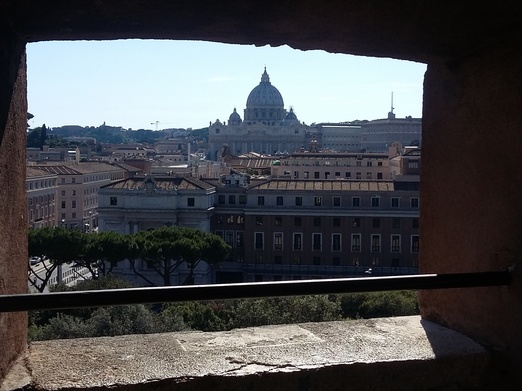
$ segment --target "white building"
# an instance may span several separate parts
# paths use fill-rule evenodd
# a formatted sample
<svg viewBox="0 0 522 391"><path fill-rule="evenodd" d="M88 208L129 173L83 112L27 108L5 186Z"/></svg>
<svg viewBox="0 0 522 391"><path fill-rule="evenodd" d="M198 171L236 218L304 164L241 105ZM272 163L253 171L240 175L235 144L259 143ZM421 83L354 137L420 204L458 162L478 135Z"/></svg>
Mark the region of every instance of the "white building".
<svg viewBox="0 0 522 391"><path fill-rule="evenodd" d="M198 179L189 177L175 177L167 176L159 177L146 176L127 179L102 187L99 192L98 217L100 231L112 231L127 234L167 226L181 226L199 229L206 232L210 232L210 216L213 211L215 187Z"/></svg>
<svg viewBox="0 0 522 391"><path fill-rule="evenodd" d="M219 160L219 154L225 147L231 155L239 155L250 152L255 152L273 155L298 151L305 145L307 127L299 122L292 108L287 112L284 106L284 102L281 94L276 87L271 84L269 76L265 70L262 75L260 84L253 89L248 96L243 121L235 109L229 117L228 124L217 120L209 125L209 154L211 160Z"/></svg>

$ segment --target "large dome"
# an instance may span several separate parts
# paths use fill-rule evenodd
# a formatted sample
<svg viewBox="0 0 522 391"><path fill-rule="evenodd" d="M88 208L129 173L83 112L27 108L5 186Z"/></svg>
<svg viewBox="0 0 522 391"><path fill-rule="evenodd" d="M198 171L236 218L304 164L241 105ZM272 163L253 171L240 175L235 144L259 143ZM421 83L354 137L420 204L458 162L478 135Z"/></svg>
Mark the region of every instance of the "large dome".
<svg viewBox="0 0 522 391"><path fill-rule="evenodd" d="M276 87L271 84L269 76L265 68L263 75L262 73L261 82L250 93L247 99L246 108L244 114L244 120L248 123L261 123L273 125L277 122L281 121L285 118L286 113L282 96Z"/></svg>
<svg viewBox="0 0 522 391"><path fill-rule="evenodd" d="M276 87L271 84L269 77L265 69L262 75L260 84L253 89L248 96L246 105L247 109L256 107L261 109L261 107L266 108L270 107L273 108L284 108L284 104L282 96Z"/></svg>

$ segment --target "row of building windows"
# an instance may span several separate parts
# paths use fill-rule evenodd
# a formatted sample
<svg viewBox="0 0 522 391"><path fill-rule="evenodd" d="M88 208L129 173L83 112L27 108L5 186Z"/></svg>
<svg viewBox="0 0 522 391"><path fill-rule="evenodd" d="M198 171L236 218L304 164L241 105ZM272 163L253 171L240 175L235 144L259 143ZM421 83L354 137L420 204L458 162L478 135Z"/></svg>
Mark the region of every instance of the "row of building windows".
<svg viewBox="0 0 522 391"><path fill-rule="evenodd" d="M28 200L30 206L32 206L34 204L42 203L46 203L54 201L55 197L55 195L53 194L48 194L44 195L36 197L29 197Z"/></svg>
<svg viewBox="0 0 522 391"><path fill-rule="evenodd" d="M381 266L381 258L378 256L373 256L366 262L361 262L361 257L352 257L347 260L343 257L335 256L331 257L315 256L311 258L313 266L327 265L325 258L329 261L331 266L353 266L355 272L358 266L372 267ZM418 268L418 258L406 259L402 259L398 256L391 259L391 264L385 267L397 268L401 267ZM273 265L281 265L285 264L296 265L303 265L303 256L299 255L293 255L288 259L283 259L283 256L279 255L275 255L273 258ZM271 261L263 254L257 254L255 258L255 263L259 264ZM303 277L307 279L309 278L316 279L324 278L324 274L322 275ZM302 277L293 275L290 277L285 275L285 279L301 279ZM273 274L273 280L283 280L281 275ZM262 275L261 274L254 280L259 281L263 281L263 277L267 276L266 274Z"/></svg>
<svg viewBox="0 0 522 391"><path fill-rule="evenodd" d="M29 211L29 221L32 222L34 217L34 221L35 220L51 217L54 216L55 212L54 205L50 205L52 206L43 206L39 208L31 209Z"/></svg>
<svg viewBox="0 0 522 391"><path fill-rule="evenodd" d="M40 189L54 187L56 186L56 179L48 179L50 180L45 180L31 181L27 183L26 184L26 190Z"/></svg>
<svg viewBox="0 0 522 391"><path fill-rule="evenodd" d="M317 179L321 179L321 173L317 171L313 172L313 178L310 175L310 171L303 171L303 179ZM363 179L362 172L355 172L355 180L359 180ZM374 179L372 172L366 172L365 179L370 180ZM352 172L345 172L344 178L348 179L352 179ZM376 180L383 180L383 173L378 172L376 176ZM329 172L323 172L324 179L330 179L331 173ZM294 179L299 179L299 171L294 171L294 176L293 174ZM335 172L334 175L335 178L341 178L341 172Z"/></svg>
<svg viewBox="0 0 522 391"><path fill-rule="evenodd" d="M339 160L333 161L333 165L330 160L322 161L316 161L318 160L312 162L308 161L298 161L294 160L290 161L286 160L282 162L284 166L340 166L344 166L348 167L352 166L350 160ZM363 166L371 167L375 166L379 167L383 167L383 161L378 161L374 162L368 159ZM357 159L355 162L355 167L362 167L363 165L361 159Z"/></svg>
<svg viewBox="0 0 522 391"><path fill-rule="evenodd" d="M299 216L290 217L288 216L273 216L269 217L265 216L255 216L255 225L262 226L266 223L273 223L274 226L282 226L284 221L293 220L293 226L303 226L303 217ZM312 223L314 227L319 227L325 224L330 224L334 227L341 227L342 222L341 217L326 218L320 217L313 217ZM216 215L216 224L222 224L225 222L228 224L244 224L244 215ZM393 229L401 229L401 220L405 220L402 218L391 218L391 225ZM350 225L356 228L361 227L361 217L355 217L350 219ZM371 222L372 228L381 228L382 223L380 218L371 218ZM411 228L419 228L419 218L411 218Z"/></svg>
<svg viewBox="0 0 522 391"><path fill-rule="evenodd" d="M113 179L111 180L123 179L124 176L122 174L118 175L115 175L114 178L111 178L109 174L99 174L95 175L90 175L84 176L85 180L85 182L90 182L97 181L106 180Z"/></svg>
<svg viewBox="0 0 522 391"><path fill-rule="evenodd" d="M187 200L187 207L195 207L195 198L193 197L188 197ZM117 206L118 204L118 198L114 196L111 196L109 199L110 205L113 206Z"/></svg>
<svg viewBox="0 0 522 391"><path fill-rule="evenodd" d="M229 245L236 248L244 248L244 232L231 230L223 231L218 230L214 232L219 236ZM294 251L303 251L305 246L304 241L304 234L299 232L293 232L291 238L292 238L291 249ZM362 234L355 233L350 235L350 252L363 252ZM342 239L343 235L340 233L331 233L330 250L334 252L338 252L342 251ZM311 247L312 251L323 251L323 233L311 233ZM402 242L400 234L392 234L390 237L390 252L395 253L401 253L402 249ZM380 234L370 234L370 252L379 252L383 251L381 236ZM272 246L273 250L284 250L284 232L273 232ZM265 232L254 232L254 250L265 250ZM409 249L410 253L419 253L419 235L410 235Z"/></svg>
<svg viewBox="0 0 522 391"><path fill-rule="evenodd" d="M238 204L247 204L247 195L228 195L228 205L235 205L237 200ZM381 197L379 196L375 196L370 198L370 206L373 208L378 208L382 206ZM342 196L334 196L332 197L328 197L328 199L334 207L342 207ZM401 208L401 197L391 197L389 206L392 208ZM351 198L351 204L347 206L356 207L362 207L363 205L361 197L355 196ZM419 208L419 197L410 197L409 202L409 207L417 209ZM323 206L326 197L316 196L313 199L313 206ZM285 196L276 196L276 206L289 206L287 198L287 203L285 204ZM295 196L291 206L303 206L303 196ZM266 200L265 196L257 196L257 206L263 206L266 204ZM218 197L218 204L226 204L227 196L221 193Z"/></svg>

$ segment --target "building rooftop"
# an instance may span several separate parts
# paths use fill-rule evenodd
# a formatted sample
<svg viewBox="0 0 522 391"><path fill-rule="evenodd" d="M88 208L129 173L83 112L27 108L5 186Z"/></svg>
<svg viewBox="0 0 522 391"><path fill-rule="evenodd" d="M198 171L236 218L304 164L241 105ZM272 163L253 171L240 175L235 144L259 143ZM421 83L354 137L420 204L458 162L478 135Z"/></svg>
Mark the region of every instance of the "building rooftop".
<svg viewBox="0 0 522 391"><path fill-rule="evenodd" d="M27 166L26 169L26 178L46 177L52 176L55 175L47 170L42 170L42 169L31 166Z"/></svg>
<svg viewBox="0 0 522 391"><path fill-rule="evenodd" d="M153 180L155 189L166 190L180 190L203 189L207 190L214 188L214 186L197 178L187 177L154 177ZM146 190L146 177L134 177L123 180L101 187L107 189Z"/></svg>
<svg viewBox="0 0 522 391"><path fill-rule="evenodd" d="M51 172L62 175L78 175L112 171L119 171L122 169L107 163L99 162L80 162L79 164L73 163L67 163L58 165L54 164L43 164L39 163L37 167L41 169L46 171Z"/></svg>
<svg viewBox="0 0 522 391"><path fill-rule="evenodd" d="M268 181L251 187L251 189L270 190L288 190L311 191L395 191L394 181L361 181L339 180L295 180L273 179Z"/></svg>

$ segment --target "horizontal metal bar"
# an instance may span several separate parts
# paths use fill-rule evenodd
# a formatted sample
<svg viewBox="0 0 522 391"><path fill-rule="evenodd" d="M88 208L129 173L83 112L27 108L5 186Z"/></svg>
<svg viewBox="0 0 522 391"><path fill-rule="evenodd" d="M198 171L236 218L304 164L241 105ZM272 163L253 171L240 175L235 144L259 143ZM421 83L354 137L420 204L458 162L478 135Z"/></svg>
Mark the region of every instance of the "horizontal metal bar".
<svg viewBox="0 0 522 391"><path fill-rule="evenodd" d="M137 288L106 290L82 291L50 293L9 295L0 296L0 312L7 312L94 307L120 305L209 300L221 300L243 298L253 298L364 292L406 290L461 288L510 285L511 277L511 272L507 271L493 272L466 273L454 274L433 274L398 276L288 281L181 286Z"/></svg>

